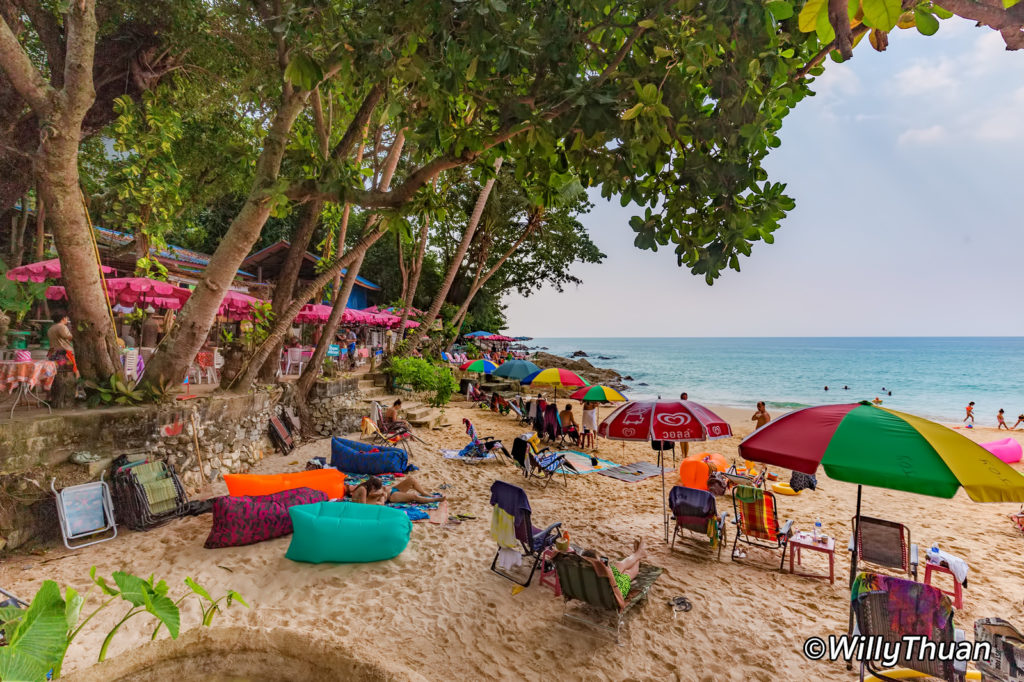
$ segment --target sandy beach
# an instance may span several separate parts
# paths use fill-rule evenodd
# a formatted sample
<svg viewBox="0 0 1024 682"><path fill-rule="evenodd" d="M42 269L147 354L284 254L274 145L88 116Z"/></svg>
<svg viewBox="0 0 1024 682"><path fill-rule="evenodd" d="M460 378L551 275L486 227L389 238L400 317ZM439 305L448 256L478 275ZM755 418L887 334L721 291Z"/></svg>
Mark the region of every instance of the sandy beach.
<svg viewBox="0 0 1024 682"><path fill-rule="evenodd" d="M596 474L571 477L566 488L560 481L543 490L500 462L469 465L442 459L439 448L460 448L467 440L460 420L470 416L482 434L500 437L508 444L525 429L513 419L455 402L447 411L448 428L420 433L429 445L416 445L413 460L429 490L448 483L450 513L477 516L456 526L415 523L410 546L395 560L365 565L299 565L284 558L288 537L246 547L204 550L211 516L188 517L144 534L123 530L115 540L71 553L63 548L9 558L0 568L0 585L27 599L47 577L85 592L93 605L100 599L88 576L90 565L106 576L117 569L167 580L175 596L189 575L218 596L229 588L239 591L253 608L233 607L215 619L215 633L190 634L183 639L194 654L197 640L215 638L224 651L254 649L268 679L301 679L301 670L271 652L288 652L297 660L321 657L341 679L518 679L556 675L564 679L667 679L690 680L854 679L843 663L807 661L800 649L806 637L845 633L848 609L848 555L837 551L835 584L778 571L779 553L750 549L742 562L730 562L728 549L719 560L699 538L670 549L662 540L660 479L629 483ZM513 584L487 570L496 547L489 533L489 487L496 478L524 486L530 498L536 526L561 520L575 542L614 557L624 554L634 538L644 537L650 548L649 562L665 568L645 604L632 611L619 646L597 630L563 620L562 599L536 582L516 595ZM950 501L876 489L864 489L863 513L906 523L923 551L934 542L970 563L969 587L954 622L971 637L974 619L996 615L1023 626L1021 535L1007 517L1016 505L974 503L961 491ZM112 668L88 671L106 632L123 611L118 607L89 624L70 650L64 673L73 679L106 679L146 656L151 624L142 617L128 622L111 647ZM779 499L780 517L808 531L819 517L827 534L846 539L855 507L857 486L829 479L819 471L819 489ZM734 460L738 441L751 430L751 410L719 409L736 434L727 440L691 444L690 452L711 451ZM329 456L329 441L321 439L285 456L274 454L261 463L258 474L300 470L311 456ZM654 460L648 445L600 441L598 456L619 463ZM199 607L187 600L183 606L183 631L197 627ZM991 427L960 431L978 442L1006 437ZM828 571L824 555L804 553L804 570ZM694 604L691 612L674 613L665 601L683 594ZM222 482L203 492L204 496L226 494ZM719 498L720 510L732 511L728 498Z"/></svg>

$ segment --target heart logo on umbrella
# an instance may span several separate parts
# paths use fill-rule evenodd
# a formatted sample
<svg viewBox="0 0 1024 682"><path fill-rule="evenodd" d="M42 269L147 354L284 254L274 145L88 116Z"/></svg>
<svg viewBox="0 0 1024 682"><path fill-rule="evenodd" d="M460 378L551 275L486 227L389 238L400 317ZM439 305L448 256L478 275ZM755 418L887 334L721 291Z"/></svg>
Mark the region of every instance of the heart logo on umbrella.
<svg viewBox="0 0 1024 682"><path fill-rule="evenodd" d="M622 433L623 437L629 438L636 434L636 430L632 428L624 428L623 430L622 428Z"/></svg>
<svg viewBox="0 0 1024 682"><path fill-rule="evenodd" d="M669 426L682 426L687 424L692 420L689 414L675 413L677 414L662 414L657 416L657 421L662 424Z"/></svg>
<svg viewBox="0 0 1024 682"><path fill-rule="evenodd" d="M712 426L710 430L712 434L716 436L721 435L721 428L718 426Z"/></svg>

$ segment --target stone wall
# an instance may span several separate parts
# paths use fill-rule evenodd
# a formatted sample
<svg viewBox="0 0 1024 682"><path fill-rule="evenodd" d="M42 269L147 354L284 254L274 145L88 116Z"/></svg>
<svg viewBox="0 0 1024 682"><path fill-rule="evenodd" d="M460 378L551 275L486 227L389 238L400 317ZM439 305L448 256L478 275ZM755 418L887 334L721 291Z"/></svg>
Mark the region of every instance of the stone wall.
<svg viewBox="0 0 1024 682"><path fill-rule="evenodd" d="M368 411L358 386L358 380L353 378L346 379L320 380L314 384L308 406L314 432L323 436L335 436L360 431L361 419Z"/></svg>

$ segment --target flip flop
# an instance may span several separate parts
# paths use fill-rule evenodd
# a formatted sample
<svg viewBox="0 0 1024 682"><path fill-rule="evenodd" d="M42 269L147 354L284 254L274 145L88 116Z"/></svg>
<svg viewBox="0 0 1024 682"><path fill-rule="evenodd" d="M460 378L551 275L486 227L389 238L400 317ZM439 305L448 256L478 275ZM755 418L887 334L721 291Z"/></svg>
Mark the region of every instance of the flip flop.
<svg viewBox="0 0 1024 682"><path fill-rule="evenodd" d="M473 520L477 518L476 516L469 514L459 514L455 515L461 520Z"/></svg>
<svg viewBox="0 0 1024 682"><path fill-rule="evenodd" d="M679 612L689 612L692 608L692 603L684 596L677 596L668 600L668 605L673 607L674 611Z"/></svg>

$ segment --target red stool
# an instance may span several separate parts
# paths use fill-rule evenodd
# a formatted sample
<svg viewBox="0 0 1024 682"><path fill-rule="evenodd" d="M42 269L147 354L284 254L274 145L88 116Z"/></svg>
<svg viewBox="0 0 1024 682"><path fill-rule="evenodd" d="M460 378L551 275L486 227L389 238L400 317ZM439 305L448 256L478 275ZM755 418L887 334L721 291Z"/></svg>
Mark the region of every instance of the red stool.
<svg viewBox="0 0 1024 682"><path fill-rule="evenodd" d="M580 437L580 448L593 447L594 445L594 433L591 431L584 431Z"/></svg>
<svg viewBox="0 0 1024 682"><path fill-rule="evenodd" d="M963 609L962 592L962 586L948 567L926 562L924 584L930 585L931 575L933 572L947 574L953 578L954 586L954 591L950 592L945 590L939 590L945 594L953 597L954 605L956 609Z"/></svg>
<svg viewBox="0 0 1024 682"><path fill-rule="evenodd" d="M560 583L552 559L558 552L553 549L548 549L543 552L541 556L541 570L538 582L542 585L546 585L552 589L556 597L561 595ZM551 568L547 570L549 563Z"/></svg>

